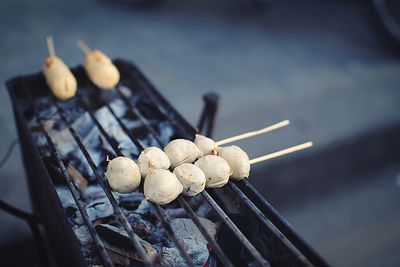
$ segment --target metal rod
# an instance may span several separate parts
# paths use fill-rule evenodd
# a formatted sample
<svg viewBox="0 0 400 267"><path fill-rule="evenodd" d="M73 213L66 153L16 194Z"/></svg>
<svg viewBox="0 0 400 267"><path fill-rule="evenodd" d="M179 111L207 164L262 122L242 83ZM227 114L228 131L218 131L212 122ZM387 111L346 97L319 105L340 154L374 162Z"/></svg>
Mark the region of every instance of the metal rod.
<svg viewBox="0 0 400 267"><path fill-rule="evenodd" d="M100 185L104 191L112 206L114 210L117 217L127 233L133 245L137 251L140 257L146 266L152 266L146 252L140 242L139 237L135 234L124 213L120 207L112 194L106 179L102 173L98 169L96 165L92 159L88 151L82 141L79 135L76 131L71 125L66 114L64 109L58 104L56 100L52 100L58 109L62 118L66 124L71 134L77 143L83 154L98 179Z"/></svg>
<svg viewBox="0 0 400 267"><path fill-rule="evenodd" d="M246 205L248 209L252 211L254 215L258 220L261 223L265 225L269 228L274 227L272 223L268 221L268 220L265 216L250 200L234 183L231 182L226 185L230 188L230 189L234 191L242 204ZM274 235L276 238L281 240L281 244L285 246L288 251L294 256L296 260L299 260L303 262L305 259L303 255L285 238L280 237L279 234Z"/></svg>
<svg viewBox="0 0 400 267"><path fill-rule="evenodd" d="M264 266L269 267L270 265L250 242L228 216L222 209L206 191L204 190L201 194L213 208L217 213L223 220L226 225L235 235L243 245L246 249L261 266Z"/></svg>

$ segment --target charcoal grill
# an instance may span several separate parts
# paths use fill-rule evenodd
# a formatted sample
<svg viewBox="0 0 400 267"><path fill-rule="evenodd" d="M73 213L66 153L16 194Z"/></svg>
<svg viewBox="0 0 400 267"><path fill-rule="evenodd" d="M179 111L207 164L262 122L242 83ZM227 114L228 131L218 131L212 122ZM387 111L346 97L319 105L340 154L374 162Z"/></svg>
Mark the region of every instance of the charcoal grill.
<svg viewBox="0 0 400 267"><path fill-rule="evenodd" d="M147 144L143 138L148 138L159 147L163 147L170 139L183 138L193 140L195 131L183 118L158 92L132 63L118 59L114 61L121 74L120 84L112 91L99 90L90 83L82 67L77 67L72 70L78 81L79 87L77 95L69 101L61 102L51 96L41 73L28 76L17 77L7 82L9 92L12 102L34 210L43 223L51 248L60 248L52 251L58 266L88 266L76 236L71 227L67 214L55 189L55 184L60 183L67 185L89 232L94 246L103 266L115 266L97 229L88 216L79 189L67 170L67 162L53 142L41 113L43 107L54 107L55 113L65 125L95 176L93 183L98 183L104 191L119 222L126 232L131 245L140 258L138 265L151 266L151 262L137 235L128 221L124 211L111 191L103 173L104 167L94 161L79 132L73 125L74 114L85 112L89 115L91 122L98 130L111 149L110 157L126 154L115 140L105 129L94 113L100 107L106 107L109 113L140 152ZM174 204L182 207L209 244L212 254L216 256L218 266L241 266L247 263L256 266L329 266L308 244L303 241L286 220L246 181L230 182L222 188L204 190L200 196L210 205L222 224L223 237L214 240L208 233L191 207L186 197L179 197ZM170 219L162 206L151 204L151 208L188 266L195 266L190 256L170 225ZM199 123L199 130L211 134L218 98L212 94L204 98L206 104ZM127 108L132 117L140 122L140 127L133 131L109 103L118 98ZM151 122L154 117L166 123L173 130L168 141L160 135L159 129ZM33 128L44 136L51 156L45 155L35 142L33 136ZM241 251L247 256L243 259L234 254ZM32 129L32 120L35 125Z"/></svg>

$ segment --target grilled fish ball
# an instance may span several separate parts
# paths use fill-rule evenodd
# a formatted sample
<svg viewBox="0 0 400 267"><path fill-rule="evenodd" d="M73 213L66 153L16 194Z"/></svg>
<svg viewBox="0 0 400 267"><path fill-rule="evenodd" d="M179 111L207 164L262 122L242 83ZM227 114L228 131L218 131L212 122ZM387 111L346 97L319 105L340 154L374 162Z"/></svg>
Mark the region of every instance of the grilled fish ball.
<svg viewBox="0 0 400 267"><path fill-rule="evenodd" d="M220 148L218 154L221 157L225 159L228 163L231 169L232 173L231 178L234 180L240 180L244 179L248 177L250 172L250 165L249 158L246 152L243 151L240 147L232 145L233 146L221 147Z"/></svg>
<svg viewBox="0 0 400 267"><path fill-rule="evenodd" d="M66 100L71 98L76 95L77 87L77 82L74 76L66 64L59 58L55 56L49 56L45 61L43 68L43 73L45 77L47 83L51 91L55 97L61 100Z"/></svg>
<svg viewBox="0 0 400 267"><path fill-rule="evenodd" d="M188 140L184 139L175 139L165 146L164 151L167 155L171 163L171 167L174 168L183 163L191 163L195 161L195 160L203 155L202 153L196 145L192 142Z"/></svg>
<svg viewBox="0 0 400 267"><path fill-rule="evenodd" d="M161 204L161 205L170 203L177 198L179 194L183 192L183 187L176 175L167 170L159 169L155 170L152 170L147 176L144 182L144 194L147 199L154 203Z"/></svg>
<svg viewBox="0 0 400 267"><path fill-rule="evenodd" d="M194 142L198 148L202 151L203 155L217 155L218 150L218 146L215 141L210 138L207 137L202 135L196 134Z"/></svg>
<svg viewBox="0 0 400 267"><path fill-rule="evenodd" d="M231 170L226 160L219 156L211 155L207 155L202 157L195 162L195 165L201 169L204 173L206 177L206 187L221 187L225 185L228 181L231 174Z"/></svg>
<svg viewBox="0 0 400 267"><path fill-rule="evenodd" d="M156 147L149 147L145 149L144 149L139 156L138 160L137 160L140 172L143 178L145 178L151 170L158 169L168 169L170 166L170 161L168 157L164 151Z"/></svg>
<svg viewBox="0 0 400 267"><path fill-rule="evenodd" d="M141 176L140 174L138 165L132 160L126 157L116 157L108 163L107 170L105 174L111 188L115 191L122 193L129 193L133 191L138 188L141 180Z"/></svg>
<svg viewBox="0 0 400 267"><path fill-rule="evenodd" d="M192 196L196 195L204 190L206 182L206 178L204 172L200 168L193 164L189 163L183 163L174 169L173 173L177 176L183 187L183 194L188 196Z"/></svg>
<svg viewBox="0 0 400 267"><path fill-rule="evenodd" d="M115 87L118 83L120 79L120 74L118 70L109 57L99 50L94 50L86 54L85 61L85 68L88 75L91 81L97 86L102 89L111 89Z"/></svg>

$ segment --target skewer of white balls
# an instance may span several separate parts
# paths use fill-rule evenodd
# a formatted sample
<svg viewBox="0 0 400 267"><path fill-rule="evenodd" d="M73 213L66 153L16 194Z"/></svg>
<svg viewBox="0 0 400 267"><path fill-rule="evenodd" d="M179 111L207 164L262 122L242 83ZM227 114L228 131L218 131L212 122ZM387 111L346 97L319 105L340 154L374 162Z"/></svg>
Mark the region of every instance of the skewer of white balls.
<svg viewBox="0 0 400 267"><path fill-rule="evenodd" d="M246 152L237 146L232 146L222 147L216 146L217 155L204 155L194 142L183 139L177 139L172 141L162 150L155 147L149 147L142 151L136 163L131 159L124 160L118 157L110 161L107 169L106 176L113 190L123 193L128 193L136 190L140 183L140 177L144 178L144 194L146 198L155 203L160 204L167 204L174 200L181 193L188 196L193 196L203 191L205 187L222 187L229 181L229 177L235 180L241 180L249 177L250 165L252 164L270 159L294 152L312 146L312 142L309 142L250 160ZM282 122L260 130L225 139L214 143L226 143L228 139L235 141L250 137L288 125L288 121ZM169 171L170 167L174 172Z"/></svg>

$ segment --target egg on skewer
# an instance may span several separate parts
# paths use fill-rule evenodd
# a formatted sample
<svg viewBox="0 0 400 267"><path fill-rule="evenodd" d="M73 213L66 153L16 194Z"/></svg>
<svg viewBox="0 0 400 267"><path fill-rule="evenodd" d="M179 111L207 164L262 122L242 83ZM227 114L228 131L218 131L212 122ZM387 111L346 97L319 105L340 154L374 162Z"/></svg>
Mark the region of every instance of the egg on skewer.
<svg viewBox="0 0 400 267"><path fill-rule="evenodd" d="M122 193L128 193L132 192L137 189L140 184L141 176L138 165L132 160L126 157L119 156L109 161L105 175L111 188L115 191Z"/></svg>
<svg viewBox="0 0 400 267"><path fill-rule="evenodd" d="M99 50L92 50L82 41L78 39L77 44L78 46L85 54L84 66L90 80L98 87L105 90L109 90L115 87L118 83L120 79L120 74L118 70L109 57Z"/></svg>
<svg viewBox="0 0 400 267"><path fill-rule="evenodd" d="M195 162L195 165L201 169L204 173L206 178L206 187L221 187L225 185L229 180L229 178L232 173L229 165L226 160L219 156L213 155L207 155L202 157Z"/></svg>
<svg viewBox="0 0 400 267"><path fill-rule="evenodd" d="M164 151L167 155L169 159L171 164L171 168L174 168L184 163L191 163L203 155L199 148L192 142L188 140L184 139L175 139L169 143L165 146Z"/></svg>
<svg viewBox="0 0 400 267"><path fill-rule="evenodd" d="M173 173L174 173L181 183L183 187L183 194L188 196L192 196L196 195L204 190L206 183L206 177L204 173L200 168L193 164L189 163L183 163L174 169Z"/></svg>
<svg viewBox="0 0 400 267"><path fill-rule="evenodd" d="M171 202L177 198L179 194L183 192L183 187L181 183L175 174L174 174L168 170L160 169L156 169L158 170L153 170L149 173L144 181L144 194L147 199L154 203L164 205L162 204L167 204Z"/></svg>
<svg viewBox="0 0 400 267"><path fill-rule="evenodd" d="M77 83L76 79L68 67L60 58L56 56L54 46L53 38L50 35L47 39L47 43L50 56L46 59L43 68L43 73L45 77L47 83L53 95L57 98L61 100L67 100L75 96L77 89Z"/></svg>
<svg viewBox="0 0 400 267"><path fill-rule="evenodd" d="M142 151L139 156L137 162L141 174L143 178L145 178L151 170L160 169L169 169L170 165L170 161L167 155L164 151L157 147L148 147Z"/></svg>

